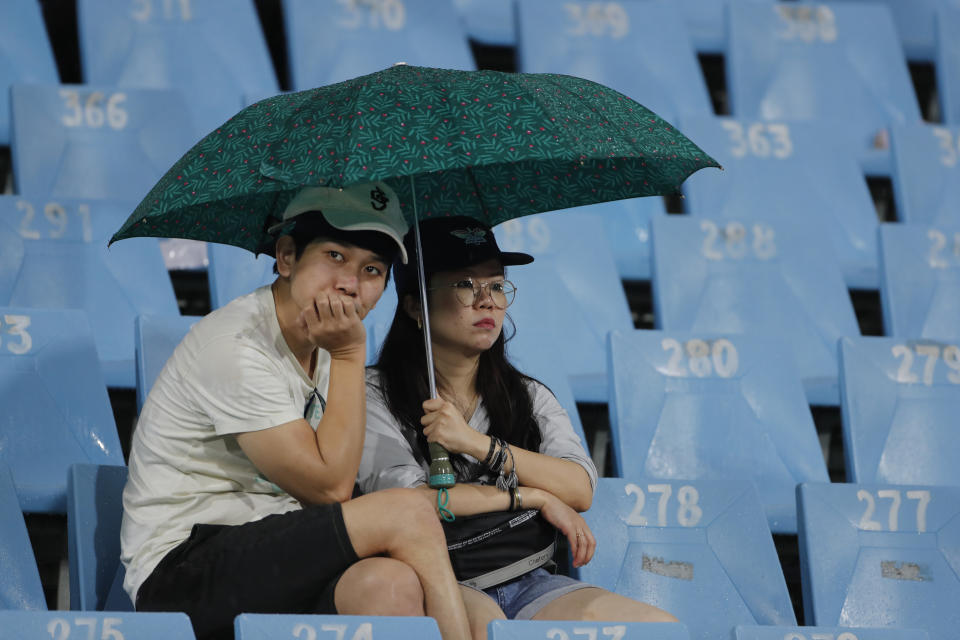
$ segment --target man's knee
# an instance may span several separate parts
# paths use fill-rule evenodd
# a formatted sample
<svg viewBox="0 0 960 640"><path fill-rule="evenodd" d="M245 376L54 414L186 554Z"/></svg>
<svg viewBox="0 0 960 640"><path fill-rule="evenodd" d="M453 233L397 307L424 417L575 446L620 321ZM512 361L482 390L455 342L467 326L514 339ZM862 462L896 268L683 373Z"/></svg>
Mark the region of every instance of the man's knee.
<svg viewBox="0 0 960 640"><path fill-rule="evenodd" d="M443 539L443 532L436 511L430 500L430 494L418 489L393 489L383 493L388 493L387 498L392 509L390 515L391 521L395 523L395 529L398 533L410 535L418 539L429 538Z"/></svg>
<svg viewBox="0 0 960 640"><path fill-rule="evenodd" d="M337 611L342 614L355 615L405 616L425 616L423 590L418 577L410 566L402 562L387 558L369 558L358 563L344 574L337 586L336 595Z"/></svg>

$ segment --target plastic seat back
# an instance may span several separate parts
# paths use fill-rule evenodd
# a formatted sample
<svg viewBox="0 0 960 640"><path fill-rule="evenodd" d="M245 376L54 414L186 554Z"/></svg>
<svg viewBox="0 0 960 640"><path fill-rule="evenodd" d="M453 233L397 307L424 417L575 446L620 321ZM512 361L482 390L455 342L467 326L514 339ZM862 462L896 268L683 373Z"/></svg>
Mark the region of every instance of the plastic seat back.
<svg viewBox="0 0 960 640"><path fill-rule="evenodd" d="M470 39L486 45L503 46L516 46L517 40L514 5L513 0L453 0L454 5L459 13L466 33Z"/></svg>
<svg viewBox="0 0 960 640"><path fill-rule="evenodd" d="M38 570L11 473L7 465L0 462L0 610L12 609L19 610L45 610L47 606Z"/></svg>
<svg viewBox="0 0 960 640"><path fill-rule="evenodd" d="M653 605L671 613L687 626L692 640L718 640L730 638L734 626L742 624L797 624L763 509L751 484L719 479L703 482L600 478L591 510L583 514L599 543L593 561L578 570L582 580Z"/></svg>
<svg viewBox="0 0 960 640"><path fill-rule="evenodd" d="M682 9L686 25L692 41L697 51L711 53L726 52L728 47L728 32L727 19L728 5L732 2L737 2L756 5L761 4L771 5L776 0L680 0L676 3Z"/></svg>
<svg viewBox="0 0 960 640"><path fill-rule="evenodd" d="M137 404L138 412L142 407L153 384L176 347L200 317L192 316L168 315L164 316L138 316L135 323L137 391Z"/></svg>
<svg viewBox="0 0 960 640"><path fill-rule="evenodd" d="M67 532L71 609L86 611L133 611L133 604L122 586L125 571L120 560L120 531L123 508L122 495L128 472L126 466L112 466L77 464L70 467L68 482Z"/></svg>
<svg viewBox="0 0 960 640"><path fill-rule="evenodd" d="M950 227L929 227L917 225L884 224L880 228L881 284L880 293L886 334L903 338L929 338L951 340L960 340L960 264L960 223Z"/></svg>
<svg viewBox="0 0 960 640"><path fill-rule="evenodd" d="M804 220L731 220L724 222L703 218L669 216L653 221L653 288L656 327L668 331L699 333L744 333L772 336L789 343L810 404L837 405L839 401L836 343L840 337L860 334L850 299L832 252Z"/></svg>
<svg viewBox="0 0 960 640"><path fill-rule="evenodd" d="M813 625L830 626L916 628L927 630L930 640L946 640L954 637L960 621L960 610L955 606L960 598L960 487L901 486L852 484L803 484L798 487L799 548L805 620Z"/></svg>
<svg viewBox="0 0 960 640"><path fill-rule="evenodd" d="M848 477L851 482L905 484L960 485L960 470L955 462L960 458L960 443L955 435L960 407L960 339L947 342L925 339L861 337L842 339L840 343L843 432Z"/></svg>
<svg viewBox="0 0 960 640"><path fill-rule="evenodd" d="M920 124L895 126L892 130L892 144L893 170L891 178L894 189L895 202L899 221L908 223L934 225L960 225L960 217L957 213L960 202L960 182L957 178L960 173L960 126L951 126Z"/></svg>
<svg viewBox="0 0 960 640"><path fill-rule="evenodd" d="M467 70L476 68L460 19L452 3L429 0L385 0L378 2L343 2L335 0L282 0L292 84L295 89L302 90L338 82L384 69L398 62L415 65Z"/></svg>
<svg viewBox="0 0 960 640"><path fill-rule="evenodd" d="M254 2L250 0L205 0L201 2L142 2L132 6L124 0L80 0L77 4L78 29L85 81L91 84L136 88L160 88L179 89L187 100L197 131L206 133L221 125L242 108L244 94L277 94L279 88Z"/></svg>
<svg viewBox="0 0 960 640"><path fill-rule="evenodd" d="M440 634L435 619L426 617L356 616L346 615L300 615L278 614L241 614L235 618L234 630L236 640L272 640L279 637L291 637L305 639L335 638L339 640L361 640L375 638L382 640L406 640L413 638L428 640L440 640Z"/></svg>
<svg viewBox="0 0 960 640"><path fill-rule="evenodd" d="M65 640L69 638L100 638L104 640L119 640L127 638L141 640L194 640L195 636L189 619L185 613L124 612L60 611L38 612L0 611L0 623L4 640L32 640L50 637L56 640Z"/></svg>
<svg viewBox="0 0 960 640"><path fill-rule="evenodd" d="M615 638L643 638L647 640L689 640L690 635L683 623L642 623L592 622L576 621L492 620L488 625L488 632L487 636L489 640L526 640L534 638L546 638L556 640L575 638L596 638L600 640L611 640Z"/></svg>
<svg viewBox="0 0 960 640"><path fill-rule="evenodd" d="M212 310L220 308L239 296L252 292L259 287L273 282L277 277L273 270L275 259L265 254L255 256L249 251L238 247L216 243L208 243L209 266L207 270Z"/></svg>
<svg viewBox="0 0 960 640"><path fill-rule="evenodd" d="M901 629L852 627L774 626L738 626L735 630L734 640L930 640L927 632L920 629Z"/></svg>
<svg viewBox="0 0 960 640"><path fill-rule="evenodd" d="M960 0L939 0L936 24L936 47L935 64L937 84L940 98L940 104L943 114L943 121L955 125L960 125L960 47L954 35L960 27Z"/></svg>

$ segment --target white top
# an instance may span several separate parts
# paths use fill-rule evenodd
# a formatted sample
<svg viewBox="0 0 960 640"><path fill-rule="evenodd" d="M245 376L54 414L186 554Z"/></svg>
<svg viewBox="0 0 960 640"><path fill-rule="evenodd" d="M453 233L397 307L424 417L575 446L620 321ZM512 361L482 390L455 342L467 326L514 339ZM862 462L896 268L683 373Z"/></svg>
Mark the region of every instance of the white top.
<svg viewBox="0 0 960 640"><path fill-rule="evenodd" d="M419 452L415 453L415 442L413 434L403 428L386 406L381 392L378 371L367 369L367 422L364 449L358 475L358 483L364 493L395 487L408 488L426 484L430 460L420 462ZM591 488L595 490L598 474L595 466L575 432L566 412L549 390L541 383L533 381L527 385L533 400L533 413L542 433L539 453L576 462L586 470L590 478ZM487 433L490 421L482 400L467 424L481 433ZM478 483L491 484L496 479L489 474L479 478ZM472 456L463 455L470 463L478 463Z"/></svg>
<svg viewBox="0 0 960 640"><path fill-rule="evenodd" d="M134 433L129 463L129 477L123 493L123 516L121 534L121 558L126 568L124 588L135 602L137 591L166 553L188 538L193 524L241 524L301 508L299 502L262 476L240 449L234 434L260 430L301 419L315 387L324 399L328 388L330 355L319 349L314 379L310 381L282 336L270 285L238 298L199 321L183 339L158 376L143 407ZM316 401L309 420L315 429L322 412Z"/></svg>

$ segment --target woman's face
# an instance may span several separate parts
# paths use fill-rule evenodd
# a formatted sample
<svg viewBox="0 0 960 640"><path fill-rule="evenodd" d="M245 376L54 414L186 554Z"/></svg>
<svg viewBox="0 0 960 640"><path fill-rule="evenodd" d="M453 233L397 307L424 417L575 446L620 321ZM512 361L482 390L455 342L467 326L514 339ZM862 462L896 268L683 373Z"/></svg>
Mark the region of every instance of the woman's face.
<svg viewBox="0 0 960 640"><path fill-rule="evenodd" d="M496 306L490 292L490 284L504 281L504 269L499 260L492 259L467 268L436 273L430 280L431 295L429 301L431 337L435 348L445 348L460 350L469 355L476 355L490 348L500 335L506 310ZM470 290L469 281L473 282L474 287L480 287L480 295L475 295L472 306L464 305L458 297L469 299Z"/></svg>

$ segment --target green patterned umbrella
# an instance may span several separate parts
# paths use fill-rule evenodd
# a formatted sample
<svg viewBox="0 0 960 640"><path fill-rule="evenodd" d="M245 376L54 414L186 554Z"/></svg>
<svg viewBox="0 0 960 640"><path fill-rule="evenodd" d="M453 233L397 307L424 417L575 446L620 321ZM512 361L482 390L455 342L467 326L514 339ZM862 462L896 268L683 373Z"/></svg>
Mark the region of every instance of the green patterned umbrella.
<svg viewBox="0 0 960 640"><path fill-rule="evenodd" d="M111 241L138 236L188 238L236 245L256 252L272 240L265 230L278 221L288 201L304 185L337 187L382 180L395 189L407 220L453 214L473 216L493 226L506 220L534 213L632 197L679 193L680 184L697 169L719 165L675 128L638 103L602 85L572 76L448 70L398 65L382 71L329 86L270 98L249 106L191 148L151 190Z"/></svg>

